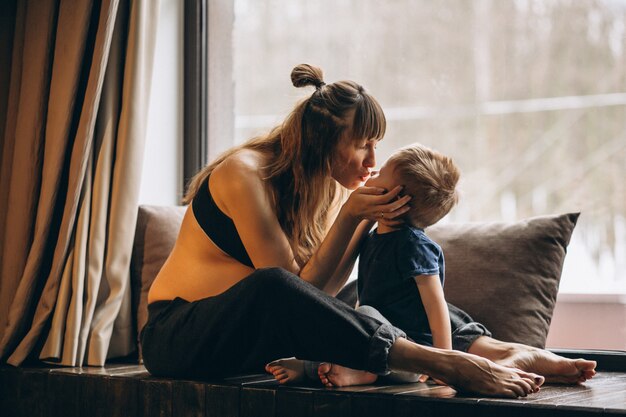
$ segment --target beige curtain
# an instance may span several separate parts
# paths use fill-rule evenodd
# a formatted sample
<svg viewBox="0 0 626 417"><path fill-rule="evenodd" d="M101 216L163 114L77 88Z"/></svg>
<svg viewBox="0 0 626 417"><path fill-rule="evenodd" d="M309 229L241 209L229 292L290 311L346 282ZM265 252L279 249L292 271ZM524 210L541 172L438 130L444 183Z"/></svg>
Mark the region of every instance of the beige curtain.
<svg viewBox="0 0 626 417"><path fill-rule="evenodd" d="M17 2L11 73L2 158L1 194L8 196L0 201L0 249L2 264L0 279L0 354L9 364L18 365L30 356L67 365L102 365L108 357L125 356L135 350L130 304L129 265L136 219L156 30L158 2L150 0L34 0Z"/></svg>

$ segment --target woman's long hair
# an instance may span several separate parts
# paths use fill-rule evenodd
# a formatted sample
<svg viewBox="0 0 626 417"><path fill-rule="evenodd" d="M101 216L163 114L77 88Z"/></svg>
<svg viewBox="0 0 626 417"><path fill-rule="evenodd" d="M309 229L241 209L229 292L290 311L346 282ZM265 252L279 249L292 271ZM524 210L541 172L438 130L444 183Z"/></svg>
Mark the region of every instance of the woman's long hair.
<svg viewBox="0 0 626 417"><path fill-rule="evenodd" d="M315 90L310 97L299 102L281 125L275 127L267 134L254 138L243 144L230 149L204 168L191 179L183 203L189 204L213 169L230 156L243 149L249 149L261 153L267 163L260 170L280 224L290 242L297 264L303 266L321 243L327 231L329 209L343 191L331 176L332 163L337 145L344 135L356 139L382 139L386 128L386 119L378 102L359 85L351 81L341 81L325 85L321 69L307 64L301 64L294 68L291 74L292 83L296 87L315 86ZM354 118L350 120L351 111L354 111Z"/></svg>

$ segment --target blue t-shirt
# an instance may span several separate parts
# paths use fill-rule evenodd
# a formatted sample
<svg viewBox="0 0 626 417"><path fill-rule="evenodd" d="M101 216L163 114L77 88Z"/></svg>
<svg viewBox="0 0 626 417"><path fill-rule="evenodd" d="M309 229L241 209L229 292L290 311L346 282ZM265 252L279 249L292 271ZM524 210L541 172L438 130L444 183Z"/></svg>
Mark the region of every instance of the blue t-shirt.
<svg viewBox="0 0 626 417"><path fill-rule="evenodd" d="M414 277L421 275L439 275L442 285L444 281L444 258L442 249L424 233L423 229L407 226L395 231L377 235L377 229L369 234L360 253L358 277L358 293L360 305L368 305L374 307L395 326L405 331L410 338L419 344L432 345L432 337L426 313Z"/></svg>

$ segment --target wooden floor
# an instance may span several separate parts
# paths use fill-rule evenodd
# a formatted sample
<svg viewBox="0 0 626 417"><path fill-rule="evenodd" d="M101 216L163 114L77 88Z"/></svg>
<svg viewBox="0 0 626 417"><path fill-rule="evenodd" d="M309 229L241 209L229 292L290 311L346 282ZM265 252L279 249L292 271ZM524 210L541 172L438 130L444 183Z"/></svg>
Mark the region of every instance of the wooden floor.
<svg viewBox="0 0 626 417"><path fill-rule="evenodd" d="M279 386L267 375L256 375L211 382L187 381L153 378L140 365L110 365L104 368L22 368L0 367L0 416L165 416L217 416L221 417L274 416L472 416L575 416L626 415L626 372L599 372L595 378L580 386L545 385L539 393L524 398L512 400L461 396L450 388L431 384L377 385L331 389L314 386L290 387Z"/></svg>

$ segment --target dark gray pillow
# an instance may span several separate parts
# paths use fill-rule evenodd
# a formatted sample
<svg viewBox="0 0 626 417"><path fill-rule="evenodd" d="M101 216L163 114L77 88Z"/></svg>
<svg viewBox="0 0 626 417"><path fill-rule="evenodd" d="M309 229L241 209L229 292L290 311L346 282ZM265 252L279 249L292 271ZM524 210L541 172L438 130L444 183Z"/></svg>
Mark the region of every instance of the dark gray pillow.
<svg viewBox="0 0 626 417"><path fill-rule="evenodd" d="M147 294L154 279L172 250L178 234L186 208L182 206L159 206L141 205L139 209L132 256L131 261L131 283L133 291L133 305L135 310L138 335L147 321Z"/></svg>
<svg viewBox="0 0 626 417"><path fill-rule="evenodd" d="M442 246L446 263L446 277L444 289L447 301L463 309L477 321L482 323L492 332L494 337L501 340L521 343L544 348L554 308L567 246L580 213L569 214L542 216L514 222L474 223L437 225L426 230L427 234Z"/></svg>

